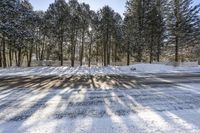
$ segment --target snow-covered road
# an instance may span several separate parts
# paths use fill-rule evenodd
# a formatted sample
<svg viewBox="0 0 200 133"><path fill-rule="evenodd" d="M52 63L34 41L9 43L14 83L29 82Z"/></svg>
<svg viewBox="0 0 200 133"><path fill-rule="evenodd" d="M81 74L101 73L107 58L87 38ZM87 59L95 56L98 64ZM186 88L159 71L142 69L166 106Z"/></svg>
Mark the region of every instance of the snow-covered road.
<svg viewBox="0 0 200 133"><path fill-rule="evenodd" d="M15 88L11 85L6 86L1 83L0 100L0 132L5 133L19 133L24 132L41 133L45 132L50 133L60 132L67 133L118 133L149 132L153 133L158 132L165 132L196 133L200 132L200 84L196 83L177 83L176 85L167 87L159 86L154 87L146 85L142 87L136 86L133 90L133 88L123 86L115 88L116 87L100 88L87 88L87 86L74 86L70 83L72 85L57 89L50 88L46 89L42 89L35 84L41 80L35 80L35 82L31 82L22 88ZM45 86L46 82L41 82L39 86ZM26 79L20 82L25 82ZM49 82L52 80L45 80Z"/></svg>

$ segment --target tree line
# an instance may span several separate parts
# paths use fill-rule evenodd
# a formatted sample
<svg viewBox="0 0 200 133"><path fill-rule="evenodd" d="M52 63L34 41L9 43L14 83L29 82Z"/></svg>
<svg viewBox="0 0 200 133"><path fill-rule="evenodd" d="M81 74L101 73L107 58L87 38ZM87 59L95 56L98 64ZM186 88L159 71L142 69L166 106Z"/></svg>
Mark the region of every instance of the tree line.
<svg viewBox="0 0 200 133"><path fill-rule="evenodd" d="M195 50L199 49L200 31L200 19L199 14L200 8L200 4L195 6L194 5L192 0L128 0L126 6L126 10L123 17L108 6L104 6L98 11L91 10L89 5L85 3L80 3L76 0L70 0L66 2L65 0L55 0L55 2L49 5L48 11L34 11L31 3L27 0L0 0L0 67L17 66L21 66L25 59L28 67L30 67L34 56L37 61L50 60L59 60L61 67L66 60L70 60L72 68L75 64L75 61L79 61L80 66L86 64L90 67L92 62L100 63L105 66L121 61L125 61L128 66L132 60L139 62L149 61L151 64L154 60L158 62L162 60L161 57L162 53L166 52L169 46L174 48L172 53L174 56L174 61L179 63L180 59L179 53L191 48Z"/></svg>

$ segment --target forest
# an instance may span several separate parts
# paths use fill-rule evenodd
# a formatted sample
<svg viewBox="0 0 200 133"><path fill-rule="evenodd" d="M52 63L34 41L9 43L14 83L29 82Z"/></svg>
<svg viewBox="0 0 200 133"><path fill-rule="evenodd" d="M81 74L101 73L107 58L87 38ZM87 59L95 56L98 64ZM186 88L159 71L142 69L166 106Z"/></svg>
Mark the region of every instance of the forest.
<svg viewBox="0 0 200 133"><path fill-rule="evenodd" d="M124 65L129 65L135 62L151 62L169 61L173 62L192 61L197 61L200 56L200 5L194 5L192 0L128 0L126 3L126 10L123 16L116 12L109 6L103 6L100 10L96 11L91 10L89 5L85 3L81 3L76 0L55 0L49 7L47 11L35 11L34 8L28 0L0 0L0 67L7 68L5 67L17 66L19 67L24 65L28 67L32 66L32 61L58 61L60 66L66 65L66 61L72 68L76 65L88 65L89 67L94 64L99 64L104 66L115 65L121 61Z"/></svg>

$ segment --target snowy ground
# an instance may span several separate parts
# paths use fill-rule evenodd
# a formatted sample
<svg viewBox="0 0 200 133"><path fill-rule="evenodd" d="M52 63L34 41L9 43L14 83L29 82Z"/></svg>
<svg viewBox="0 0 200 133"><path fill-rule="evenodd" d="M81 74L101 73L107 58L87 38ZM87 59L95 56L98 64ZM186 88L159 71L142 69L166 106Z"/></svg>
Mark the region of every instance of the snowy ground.
<svg viewBox="0 0 200 133"><path fill-rule="evenodd" d="M110 74L125 75L132 75L144 73L177 73L190 72L188 73L195 72L200 72L200 67L176 67L168 65L160 64L135 64L137 65L125 66L114 66L102 67L98 67L94 66L90 68L85 66L81 67L75 67L75 68L64 66L66 67L41 67L21 68L16 68L0 69L0 76L19 76L40 75L56 75L60 76L69 75L106 75Z"/></svg>
<svg viewBox="0 0 200 133"><path fill-rule="evenodd" d="M141 88L133 88L129 89L125 88L118 88L96 89L80 87L76 88L67 87L62 89L43 89L45 90L26 88L18 88L6 89L1 86L0 97L0 133L21 133L25 132L40 133L56 133L54 132L65 133L131 133L136 132L147 133L164 132L168 133L172 132L187 133L200 133L200 84L178 84L173 87L153 87L148 86Z"/></svg>
<svg viewBox="0 0 200 133"><path fill-rule="evenodd" d="M200 133L200 86L200 67L175 67L164 65L157 65L140 64L129 67L124 66L122 67L94 67L90 68L84 67L78 67L74 68L66 67L44 67L20 68L0 69L0 133L77 133L152 133L158 132L169 133ZM133 71L134 67L137 70ZM42 77L46 75L48 77Z"/></svg>

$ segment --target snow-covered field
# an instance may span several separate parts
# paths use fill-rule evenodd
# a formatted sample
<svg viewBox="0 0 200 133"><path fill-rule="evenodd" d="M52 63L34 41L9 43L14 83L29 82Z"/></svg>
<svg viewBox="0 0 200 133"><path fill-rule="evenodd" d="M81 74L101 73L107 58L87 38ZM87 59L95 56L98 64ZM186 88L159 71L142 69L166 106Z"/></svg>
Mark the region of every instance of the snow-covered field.
<svg viewBox="0 0 200 133"><path fill-rule="evenodd" d="M48 75L56 75L60 76L71 75L106 75L110 74L125 75L132 75L144 73L181 73L186 72L184 73L191 72L200 72L200 67L176 67L168 65L160 64L135 64L137 65L125 66L115 66L101 67L93 66L90 68L85 66L81 67L74 67L76 68L70 67L66 67L68 66L62 67L41 67L21 68L14 68L0 69L0 76L18 76L41 75L39 76L43 75L47 76Z"/></svg>
<svg viewBox="0 0 200 133"><path fill-rule="evenodd" d="M46 90L34 90L26 88L22 88L8 89L0 92L0 132L3 133L58 133L129 133L153 133L157 132L172 133L170 132L178 133L200 133L200 84L181 84L173 88L164 87L164 88L129 89L118 88L114 88L107 90L89 90L85 88L75 89L71 88Z"/></svg>

